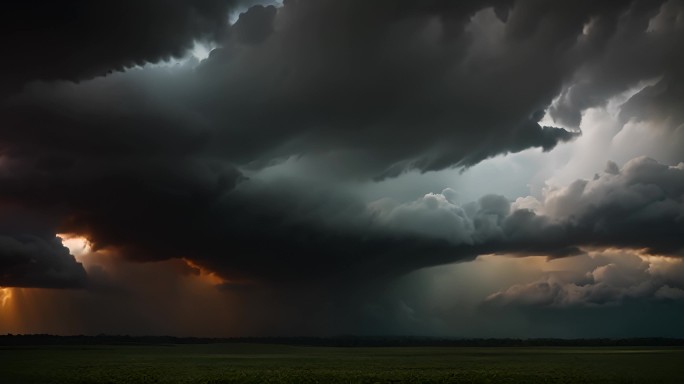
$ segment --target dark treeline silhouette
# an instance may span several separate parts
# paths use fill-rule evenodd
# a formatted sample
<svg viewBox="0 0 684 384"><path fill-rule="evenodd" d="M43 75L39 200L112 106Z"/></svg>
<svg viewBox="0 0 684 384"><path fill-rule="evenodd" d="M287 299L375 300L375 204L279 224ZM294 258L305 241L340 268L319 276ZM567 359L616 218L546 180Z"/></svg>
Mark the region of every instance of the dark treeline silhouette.
<svg viewBox="0 0 684 384"><path fill-rule="evenodd" d="M584 346L588 347L615 346L684 346L684 339L668 338L633 338L613 339L609 338L575 339L542 338L526 339L504 339L490 338L486 339L470 338L439 338L406 336L386 337L354 336L324 337L255 337L213 338L154 336L103 335L91 336L82 335L68 336L61 336L44 334L18 335L0 335L0 346L68 345L155 345L241 343L339 347L405 347L432 346L457 347L545 347L557 346L561 347Z"/></svg>

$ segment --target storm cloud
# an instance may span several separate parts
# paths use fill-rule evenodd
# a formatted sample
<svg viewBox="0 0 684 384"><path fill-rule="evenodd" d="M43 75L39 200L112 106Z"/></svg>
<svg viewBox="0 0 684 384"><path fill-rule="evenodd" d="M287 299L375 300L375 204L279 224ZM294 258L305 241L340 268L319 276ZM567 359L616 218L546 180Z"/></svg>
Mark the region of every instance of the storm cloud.
<svg viewBox="0 0 684 384"><path fill-rule="evenodd" d="M94 252L104 253L121 263L178 263L214 273L224 291L283 289L282 295L305 296L324 307L331 296L352 314L363 312L354 304L368 292L411 272L433 266L469 261L485 254L560 257L575 256L605 248L640 250L641 254L681 258L684 253L684 164L642 157L583 168L587 178L522 196L487 190L494 176L480 177L476 201L461 201L458 192L447 187L395 200L389 186L427 174L468 172L489 161L537 151L542 162L581 138L588 112L606 107L620 96L613 136L639 125L649 137L669 137L661 145L676 153L682 130L684 7L680 1L538 1L534 0L430 1L292 0L280 4L269 1L124 1L106 5L85 1L8 3L3 6L0 42L8 57L0 66L0 286L103 289L111 282L106 273L85 267L62 245L58 233L87 238ZM497 297L536 297L544 286L543 300L554 302L567 291L567 281L546 280L502 291ZM595 286L613 273L627 277L634 269L615 271L616 266L595 266ZM194 46L217 47L201 60L189 54ZM676 295L680 286L661 285L652 295ZM391 312L410 313L403 304L393 301ZM380 191L371 200L360 191L364 188Z"/></svg>
<svg viewBox="0 0 684 384"><path fill-rule="evenodd" d="M14 91L30 80L83 80L132 67L183 56L193 45L193 41L214 40L224 32L228 23L227 14L235 2L229 0L117 1L105 5L81 0L67 0L56 2L28 1L10 1L3 3L0 19L0 42L6 59L0 65L0 95Z"/></svg>
<svg viewBox="0 0 684 384"><path fill-rule="evenodd" d="M47 288L84 288L88 279L85 270L81 264L77 262L70 252L62 243L60 238L55 235L55 223L48 214L27 211L4 203L0 207L1 211L0 218L0 286L36 287Z"/></svg>
<svg viewBox="0 0 684 384"><path fill-rule="evenodd" d="M81 264L77 263L67 248L63 246L59 238L55 237L44 239L39 238L33 235L21 235L14 237L3 235L0 239L0 267L3 271L0 275L0 285L6 286L50 288L84 288L86 280L86 274Z"/></svg>

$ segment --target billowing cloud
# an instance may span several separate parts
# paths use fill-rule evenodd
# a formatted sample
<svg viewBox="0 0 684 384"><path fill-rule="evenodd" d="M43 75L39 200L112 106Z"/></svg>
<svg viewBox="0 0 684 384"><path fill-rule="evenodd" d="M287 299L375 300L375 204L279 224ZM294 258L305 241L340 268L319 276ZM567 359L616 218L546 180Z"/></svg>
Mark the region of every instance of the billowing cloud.
<svg viewBox="0 0 684 384"><path fill-rule="evenodd" d="M588 245L618 245L636 248L644 248L653 253L681 255L683 250L679 234L682 229L683 209L681 197L684 192L684 162L674 166L661 164L649 158L642 157L631 160L616 174L614 164L608 164L608 171L602 175L597 175L591 180L579 180L564 188L550 188L547 192L544 201L543 213L556 220L562 218L570 232L566 241L587 237L581 243Z"/></svg>
<svg viewBox="0 0 684 384"><path fill-rule="evenodd" d="M87 283L86 273L82 265L76 261L67 248L63 246L60 238L55 235L54 223L48 212L30 212L4 202L0 206L0 287L5 286L55 288L84 288Z"/></svg>
<svg viewBox="0 0 684 384"><path fill-rule="evenodd" d="M57 2L27 1L11 1L3 3L0 19L0 42L6 59L0 64L0 94L14 90L32 80L51 80L58 79L81 80L107 74L108 72L182 56L192 47L195 40L214 40L223 33L228 21L228 14L234 2L229 0L184 0L162 1L157 0L119 1L105 5L81 0L69 0Z"/></svg>
<svg viewBox="0 0 684 384"><path fill-rule="evenodd" d="M627 301L648 300L663 301L684 299L684 263L682 259L641 255L637 252L613 251L591 252L583 263L577 263L577 270L560 273L549 272L541 279L530 283L514 285L502 291L494 293L487 298L487 305L507 306L565 308L566 307L581 307L614 306Z"/></svg>
<svg viewBox="0 0 684 384"><path fill-rule="evenodd" d="M431 170L471 165L494 155L537 147L550 151L557 143L571 140L577 133L537 124L562 82L561 57L553 65L543 64L538 55L553 39L536 42L537 34L511 44L541 44L534 50L515 50L501 45L508 39L505 25L485 3L460 4L380 4L303 1L290 3L282 8L253 6L227 31L222 43L196 71L180 71L174 76L150 69L144 74L133 74L80 87L36 85L7 110L12 127L32 126L33 136L44 137L43 129L69 131L83 139L80 131L101 130L113 119L117 126L144 126L146 131L125 139L141 144L165 130L163 141L175 138L165 126L177 126L176 134L193 135L202 149L239 165L262 164L284 156L334 153L336 158L323 160L345 162L345 167L361 177L396 175L407 169ZM481 29L501 29L500 33L490 37L496 43L491 52L481 52L480 46L492 43L481 36ZM123 99L128 106L103 111L93 101L117 105ZM502 67L491 64L513 58L520 64ZM568 31L538 31L546 37ZM529 81L542 73L549 81ZM593 9L583 9L576 12L591 15Z"/></svg>
<svg viewBox="0 0 684 384"><path fill-rule="evenodd" d="M39 238L32 235L21 235L14 237L3 235L0 239L0 286L19 286L51 288L84 288L86 281L86 273L81 264L77 262L57 237L46 239Z"/></svg>
<svg viewBox="0 0 684 384"><path fill-rule="evenodd" d="M97 249L113 249L129 259L160 260L171 258L189 258L227 278L244 278L270 281L327 279L333 276L393 276L426 266L471 259L480 254L503 253L564 256L581 253L584 247L619 247L642 248L651 253L681 255L682 207L681 196L684 192L684 166L665 166L645 157L628 162L616 175L614 168L592 180L579 180L566 187L549 189L542 202L528 197L512 204L502 196L488 195L476 202L460 206L450 200L452 191L429 195L405 204L382 199L367 205L350 195L324 188L308 191L306 184L296 188L286 182L247 180L234 170L200 163L190 168L177 167L171 170L139 161L134 169L117 166L109 169L102 163L74 166L62 172L59 178L41 177L36 173L26 180L4 179L3 198L34 207L54 208L58 204L68 207L57 228L60 232L85 234ZM11 186L31 186L32 179L48 187L52 194L32 193L32 188L14 191Z"/></svg>
<svg viewBox="0 0 684 384"><path fill-rule="evenodd" d="M684 25L683 21L684 7L680 1L636 1L631 3L626 13L610 13L591 18L585 25L580 40L585 40L587 46L594 50L592 59L582 63L574 74L575 79L567 84L550 109L550 115L567 126L580 126L582 112L588 108L605 104L609 97L624 91L644 80L662 78L663 82L659 88L671 87L675 90L681 87L681 68L684 63L684 56L678 48L684 41ZM663 108L678 99L671 99L662 104Z"/></svg>
<svg viewBox="0 0 684 384"><path fill-rule="evenodd" d="M618 170L616 164L609 163L606 172L589 180L578 180L565 187L548 187L541 201L531 197L519 198L512 205L502 196L488 195L477 202L460 206L448 200L453 191L447 190L441 194L430 194L416 202L398 205L379 202L373 206L388 225L446 240L459 247L462 252L479 254L500 253L567 255L580 252L581 248L594 246L642 248L652 253L682 256L683 250L680 236L684 223L684 208L681 197L684 192L684 163L674 166L668 166L647 158L638 158L630 161Z"/></svg>

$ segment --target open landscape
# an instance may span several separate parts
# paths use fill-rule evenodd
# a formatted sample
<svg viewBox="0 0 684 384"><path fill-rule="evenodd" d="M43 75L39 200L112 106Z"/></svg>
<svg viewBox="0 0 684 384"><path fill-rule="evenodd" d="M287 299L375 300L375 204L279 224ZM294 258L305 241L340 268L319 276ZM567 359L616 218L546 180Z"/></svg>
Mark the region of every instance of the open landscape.
<svg viewBox="0 0 684 384"><path fill-rule="evenodd" d="M0 384L259 383L684 384L684 0L8 0L0 6L0 322Z"/></svg>
<svg viewBox="0 0 684 384"><path fill-rule="evenodd" d="M434 383L680 383L684 374L684 347L382 347L317 347L234 343L224 344L107 346L102 345L36 346L9 346L0 348L0 382L5 383L279 383L406 383L411 382Z"/></svg>

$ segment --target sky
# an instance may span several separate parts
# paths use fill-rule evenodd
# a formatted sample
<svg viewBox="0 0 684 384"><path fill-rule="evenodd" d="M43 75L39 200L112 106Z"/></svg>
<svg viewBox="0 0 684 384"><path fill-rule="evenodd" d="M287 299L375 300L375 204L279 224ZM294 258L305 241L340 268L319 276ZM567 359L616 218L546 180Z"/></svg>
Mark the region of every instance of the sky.
<svg viewBox="0 0 684 384"><path fill-rule="evenodd" d="M109 2L69 1L9 1L0 6L0 177L0 333L109 334L197 336L279 336L412 335L442 337L684 337L684 86L684 1L680 0L465 0L288 0L145 0Z"/></svg>

